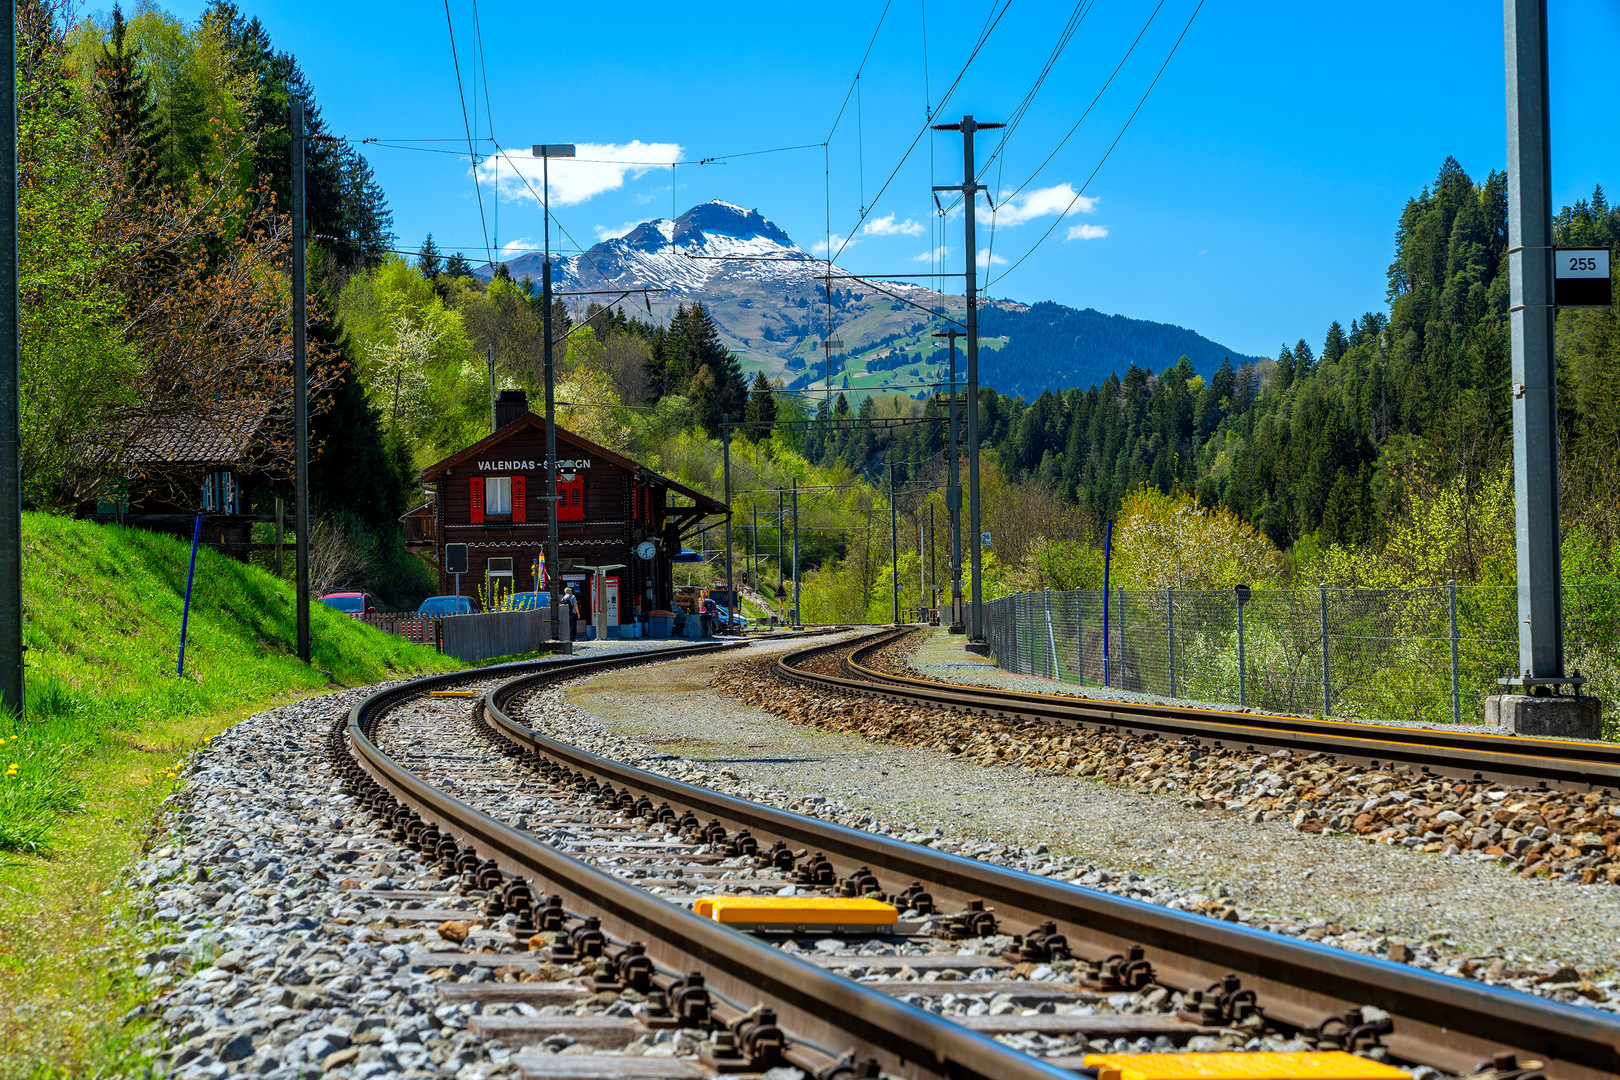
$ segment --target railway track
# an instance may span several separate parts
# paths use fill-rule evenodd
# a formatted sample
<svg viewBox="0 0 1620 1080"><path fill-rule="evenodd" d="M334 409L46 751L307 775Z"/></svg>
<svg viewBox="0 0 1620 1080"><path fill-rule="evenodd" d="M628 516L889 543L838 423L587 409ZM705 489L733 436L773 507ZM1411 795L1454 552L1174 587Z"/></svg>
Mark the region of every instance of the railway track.
<svg viewBox="0 0 1620 1080"><path fill-rule="evenodd" d="M1292 1048L1357 1049L1395 1062L1506 1080L1537 1072L1557 1080L1620 1074L1620 1022L1600 1014L1099 893L743 801L592 755L533 731L520 719L528 697L558 682L671 655L645 654L519 667L424 712L426 696L467 684L466 674L419 680L373 694L332 731L330 749L361 807L392 822L396 838L439 860L446 886L484 901L483 953L423 952L418 963L537 979L564 971L621 1004L584 1026L541 1015L491 1018L483 1033L521 1046L589 1028L604 1046L666 1026L708 1032L700 1068L690 1058L569 1062L556 1053L518 1056L531 1076L697 1076L790 1064L815 1077L1071 1077L1086 1050L1286 1040ZM843 931L745 935L687 910L708 885L746 894L882 895L906 911L895 933L864 937ZM575 984L504 981L446 985L446 999L491 1006L571 1002L586 991ZM471 723L502 756L471 751ZM943 993L963 1015L947 1020L934 1011ZM438 913L400 909L399 921L431 921ZM1020 1040L1046 1057L1018 1052L992 1035Z"/></svg>
<svg viewBox="0 0 1620 1080"><path fill-rule="evenodd" d="M1620 791L1620 745L1448 731L1164 705L1099 700L1068 695L1026 693L912 677L878 669L869 662L873 654L911 631L903 629L878 632L840 660L838 675L804 669L804 662L850 645L846 642L819 645L784 656L775 665L779 678L842 695L867 696L1009 720L1044 723L1063 727L1191 739L1220 748L1325 753L1361 765L1407 764L1431 775L1492 782L1528 788Z"/></svg>

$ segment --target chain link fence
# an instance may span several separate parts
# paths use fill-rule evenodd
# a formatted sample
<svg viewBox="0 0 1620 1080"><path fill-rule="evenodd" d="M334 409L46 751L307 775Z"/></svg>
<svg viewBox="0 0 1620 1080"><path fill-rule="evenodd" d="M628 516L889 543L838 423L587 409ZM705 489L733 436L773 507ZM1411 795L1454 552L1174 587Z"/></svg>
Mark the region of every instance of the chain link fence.
<svg viewBox="0 0 1620 1080"><path fill-rule="evenodd" d="M985 603L984 628L996 664L1012 672L1147 694L1253 707L1265 711L1374 720L1482 723L1484 696L1498 692L1497 679L1514 673L1518 660L1517 593L1513 587L1442 586L1438 588L1253 590L1242 603L1234 590L1118 589L1105 596L1101 590L1041 591L1002 597ZM1602 699L1604 730L1612 735L1620 721L1620 583L1564 587L1566 669L1589 678L1585 691Z"/></svg>

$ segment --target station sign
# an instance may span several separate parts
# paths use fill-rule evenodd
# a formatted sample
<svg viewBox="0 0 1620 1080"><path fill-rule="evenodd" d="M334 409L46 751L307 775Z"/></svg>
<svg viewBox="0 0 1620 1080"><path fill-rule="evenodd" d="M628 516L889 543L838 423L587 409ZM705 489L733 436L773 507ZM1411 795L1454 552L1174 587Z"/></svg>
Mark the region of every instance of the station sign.
<svg viewBox="0 0 1620 1080"><path fill-rule="evenodd" d="M1606 248L1560 248L1555 251L1555 275L1554 302L1557 307L1608 307L1612 302L1610 267L1610 250Z"/></svg>

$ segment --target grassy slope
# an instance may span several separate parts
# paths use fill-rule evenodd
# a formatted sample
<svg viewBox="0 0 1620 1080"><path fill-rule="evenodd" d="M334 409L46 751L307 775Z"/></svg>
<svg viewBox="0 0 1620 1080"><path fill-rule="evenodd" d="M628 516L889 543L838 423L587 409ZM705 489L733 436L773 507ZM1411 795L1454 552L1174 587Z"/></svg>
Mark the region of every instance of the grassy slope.
<svg viewBox="0 0 1620 1080"><path fill-rule="evenodd" d="M198 554L184 678L175 677L175 660L189 545L173 538L33 514L24 518L24 578L28 680L26 717L0 719L0 875L0 971L0 1077L82 1076L116 1072L129 1055L131 1031L115 1024L138 990L126 975L135 943L118 929L116 875L139 848L159 802L176 788L174 768L209 737L256 708L327 690L455 665L433 652L379 632L317 604L312 615L314 666L306 667L293 656L294 616L291 589L270 575L206 550Z"/></svg>

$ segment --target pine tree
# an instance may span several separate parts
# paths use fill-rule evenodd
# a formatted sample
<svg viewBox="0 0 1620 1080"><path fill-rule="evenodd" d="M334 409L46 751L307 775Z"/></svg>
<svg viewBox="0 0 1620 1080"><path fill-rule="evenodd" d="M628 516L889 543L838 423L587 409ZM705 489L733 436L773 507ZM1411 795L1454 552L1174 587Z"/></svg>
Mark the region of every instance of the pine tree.
<svg viewBox="0 0 1620 1080"><path fill-rule="evenodd" d="M775 398L771 386L762 369L756 373L752 386L745 412L745 418L748 423L761 426L749 427L749 437L756 442L769 436L777 414Z"/></svg>
<svg viewBox="0 0 1620 1080"><path fill-rule="evenodd" d="M450 256L446 262L443 273L447 278L471 278L475 276L471 265L462 253L458 251Z"/></svg>
<svg viewBox="0 0 1620 1080"><path fill-rule="evenodd" d="M418 254L418 268L428 280L436 283L444 268L443 261L440 251L434 241L431 232L429 232Z"/></svg>
<svg viewBox="0 0 1620 1080"><path fill-rule="evenodd" d="M1326 336L1323 349L1322 360L1327 363L1336 363L1342 357L1349 347L1343 328L1336 319L1331 323Z"/></svg>
<svg viewBox="0 0 1620 1080"><path fill-rule="evenodd" d="M1314 369L1315 360L1313 351L1309 345L1304 339L1300 339L1296 344L1293 351L1295 380L1302 379L1309 375Z"/></svg>
<svg viewBox="0 0 1620 1080"><path fill-rule="evenodd" d="M102 131L111 151L128 155L128 177L139 190L151 187L157 179L156 149L159 141L159 126L148 80L139 68L140 49L127 41L129 27L116 3L113 9L111 31L96 60L96 80L100 98Z"/></svg>
<svg viewBox="0 0 1620 1080"><path fill-rule="evenodd" d="M1277 359L1280 380L1280 386L1285 388L1293 383L1295 374L1295 365L1293 353L1285 343L1280 348Z"/></svg>

